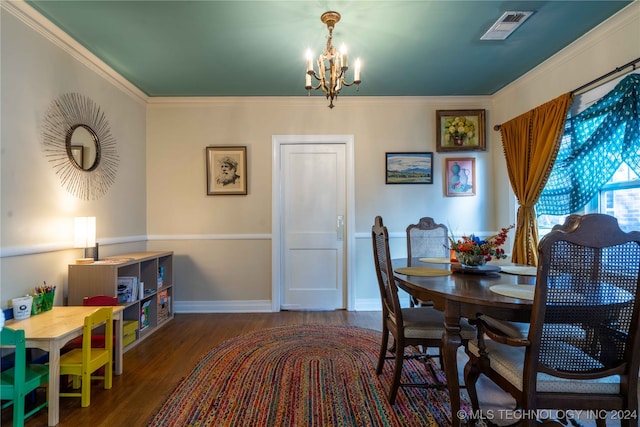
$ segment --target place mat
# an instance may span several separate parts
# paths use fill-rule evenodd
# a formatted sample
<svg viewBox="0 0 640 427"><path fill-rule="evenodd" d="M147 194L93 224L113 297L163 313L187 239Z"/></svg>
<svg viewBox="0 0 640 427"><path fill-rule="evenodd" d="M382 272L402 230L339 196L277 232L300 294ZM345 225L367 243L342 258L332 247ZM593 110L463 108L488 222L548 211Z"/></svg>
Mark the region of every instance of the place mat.
<svg viewBox="0 0 640 427"><path fill-rule="evenodd" d="M411 276L434 276L446 276L451 275L451 271L437 268L421 267L403 267L395 269L395 273Z"/></svg>
<svg viewBox="0 0 640 427"><path fill-rule="evenodd" d="M535 287L532 285L525 285L503 284L500 284L489 287L491 291L497 294L514 298L529 300L533 300Z"/></svg>
<svg viewBox="0 0 640 427"><path fill-rule="evenodd" d="M450 264L453 262L448 258L443 257L441 258L419 258L420 263L421 262L427 263L444 264Z"/></svg>
<svg viewBox="0 0 640 427"><path fill-rule="evenodd" d="M528 276L537 276L537 267L533 266L511 266L505 265L501 267L502 272L510 274Z"/></svg>

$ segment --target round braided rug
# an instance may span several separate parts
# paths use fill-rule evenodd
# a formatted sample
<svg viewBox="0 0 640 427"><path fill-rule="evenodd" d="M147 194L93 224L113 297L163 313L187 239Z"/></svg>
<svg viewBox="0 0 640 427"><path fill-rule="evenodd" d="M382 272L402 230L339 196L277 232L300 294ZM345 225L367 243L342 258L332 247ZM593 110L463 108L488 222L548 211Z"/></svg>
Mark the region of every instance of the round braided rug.
<svg viewBox="0 0 640 427"><path fill-rule="evenodd" d="M395 405L391 406L386 397L391 378L392 361L386 362L382 375L377 376L375 372L381 337L381 332L349 326L319 325L297 325L273 328L249 333L225 342L203 355L189 376L183 379L150 420L149 426L356 426L444 426L451 425L448 394L442 390L400 387ZM424 362L413 359L405 361L402 382L426 382L434 380ZM439 371L440 380L444 381L443 374ZM468 409L468 402L462 404Z"/></svg>

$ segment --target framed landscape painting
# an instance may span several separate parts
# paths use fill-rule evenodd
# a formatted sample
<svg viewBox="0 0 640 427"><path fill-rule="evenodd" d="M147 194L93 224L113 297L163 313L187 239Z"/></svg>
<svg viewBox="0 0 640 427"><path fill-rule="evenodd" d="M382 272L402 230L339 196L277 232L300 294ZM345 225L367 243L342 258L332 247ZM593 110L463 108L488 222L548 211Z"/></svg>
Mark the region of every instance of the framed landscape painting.
<svg viewBox="0 0 640 427"><path fill-rule="evenodd" d="M433 153L429 152L388 152L386 155L386 169L385 184L433 184L433 179L432 171L433 163Z"/></svg>
<svg viewBox="0 0 640 427"><path fill-rule="evenodd" d="M436 149L438 152L449 151L471 151L486 150L485 133L485 110L436 110L436 127L437 131L436 140Z"/></svg>
<svg viewBox="0 0 640 427"><path fill-rule="evenodd" d="M206 150L207 195L247 195L247 175L246 146L208 146Z"/></svg>

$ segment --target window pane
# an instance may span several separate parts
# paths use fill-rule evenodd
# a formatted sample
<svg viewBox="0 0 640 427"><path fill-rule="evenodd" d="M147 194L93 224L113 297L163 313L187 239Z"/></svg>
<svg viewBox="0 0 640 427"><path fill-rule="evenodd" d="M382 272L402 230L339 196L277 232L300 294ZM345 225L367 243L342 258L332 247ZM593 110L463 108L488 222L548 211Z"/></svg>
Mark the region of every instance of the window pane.
<svg viewBox="0 0 640 427"><path fill-rule="evenodd" d="M626 231L640 230L640 188L627 188L623 189L609 190L602 193L606 198L606 203L602 204L607 208L602 210L602 213L608 214L616 217L621 228Z"/></svg>
<svg viewBox="0 0 640 427"><path fill-rule="evenodd" d="M611 179L608 184L614 183L618 183L638 180L639 178L635 173L626 163L622 163L618 170L615 173Z"/></svg>

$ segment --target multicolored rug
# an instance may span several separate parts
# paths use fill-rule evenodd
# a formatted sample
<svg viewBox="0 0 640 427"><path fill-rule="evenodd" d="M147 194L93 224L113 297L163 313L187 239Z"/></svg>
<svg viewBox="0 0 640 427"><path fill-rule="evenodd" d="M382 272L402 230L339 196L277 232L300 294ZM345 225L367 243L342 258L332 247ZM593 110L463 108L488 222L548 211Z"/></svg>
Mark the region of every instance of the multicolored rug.
<svg viewBox="0 0 640 427"><path fill-rule="evenodd" d="M383 375L377 376L375 370L381 335L378 331L346 326L316 325L301 325L280 327L254 332L228 341L214 348L202 357L188 377L182 380L153 416L148 426L252 426L358 426L450 426L449 400L447 392L428 389L401 387L395 405L389 405L386 395L391 379L392 362L386 362ZM403 372L403 382L425 382L433 379L424 361L406 360ZM465 409L470 410L464 401Z"/></svg>

